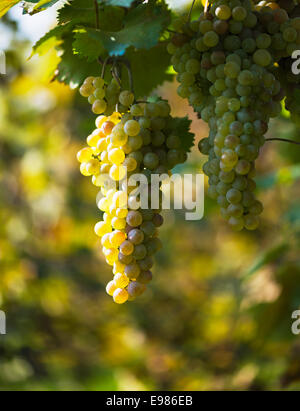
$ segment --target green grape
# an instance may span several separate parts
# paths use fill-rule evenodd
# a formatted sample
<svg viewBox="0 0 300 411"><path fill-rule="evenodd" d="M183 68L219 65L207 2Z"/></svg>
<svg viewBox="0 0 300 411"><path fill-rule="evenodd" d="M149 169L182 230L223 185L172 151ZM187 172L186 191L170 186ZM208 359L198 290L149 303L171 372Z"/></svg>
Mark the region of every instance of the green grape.
<svg viewBox="0 0 300 411"><path fill-rule="evenodd" d="M134 101L134 94L129 91L126 90L121 92L119 97L119 101L123 106L128 107L132 105Z"/></svg>

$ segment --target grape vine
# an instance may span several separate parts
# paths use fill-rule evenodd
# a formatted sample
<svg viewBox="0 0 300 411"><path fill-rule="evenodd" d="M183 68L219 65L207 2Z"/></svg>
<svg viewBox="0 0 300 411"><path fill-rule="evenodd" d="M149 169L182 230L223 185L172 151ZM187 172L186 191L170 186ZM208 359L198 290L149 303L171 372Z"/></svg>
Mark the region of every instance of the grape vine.
<svg viewBox="0 0 300 411"><path fill-rule="evenodd" d="M300 125L300 75L292 73L293 55L300 47L300 6L298 0L221 0L193 1L187 15L176 18L164 0L135 1L131 0L71 0L57 10L57 26L51 30L34 45L32 54L43 55L51 50L56 52L56 63L49 73L49 81L57 80L80 90L80 94L87 99L96 118L96 129L87 137L87 146L81 149L77 156L82 174L91 178L94 185L100 189L102 197L96 202L104 217L95 225L95 233L100 237L106 262L112 267L114 278L107 284L107 293L119 304L133 300L144 292L152 277L153 256L163 247L158 237L158 229L163 223L161 212L161 197L157 208L153 208L151 201L151 179L152 175L171 175L171 170L177 165L184 162L194 142L194 136L189 131L191 121L186 118L173 118L167 101L153 96L152 92L165 81L174 80L170 64L177 74L179 96L187 100L201 119L209 124L210 133L198 143L200 152L209 158L202 168L209 181L208 195L219 204L222 216L235 231L258 229L263 204L255 197L255 163L265 142L275 140L298 143L288 139L266 138L270 119L280 115L283 104L290 113L291 120ZM59 1L24 1L22 5L24 13L35 14L52 6ZM133 175L143 175L146 181L138 187L148 193L147 208L138 203L140 193L127 183ZM13 0L0 7L0 18L19 1ZM99 74L99 62L103 70Z"/></svg>

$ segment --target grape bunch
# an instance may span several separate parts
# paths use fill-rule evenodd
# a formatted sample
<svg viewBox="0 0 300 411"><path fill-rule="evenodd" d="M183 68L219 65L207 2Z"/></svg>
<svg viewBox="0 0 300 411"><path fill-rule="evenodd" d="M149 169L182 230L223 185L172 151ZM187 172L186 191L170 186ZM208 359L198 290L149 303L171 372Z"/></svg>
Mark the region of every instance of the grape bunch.
<svg viewBox="0 0 300 411"><path fill-rule="evenodd" d="M95 225L95 233L100 237L106 262L113 267L114 279L108 283L106 291L116 303L121 304L134 299L144 293L146 286L152 279L153 256L161 249L162 245L158 237L158 228L164 223L161 215L162 191L158 193L157 208L152 208L151 185L151 175L156 174L169 176L173 167L186 160L187 154L181 147L181 142L170 113L170 105L165 101L136 103L134 94L127 90L121 91L120 87L114 79L107 87L102 78L88 77L80 89L80 93L89 99L94 113L100 114L96 120L96 129L87 139L88 146L82 149L77 155L82 175L92 177L92 183L101 190L102 195L98 202L98 207L103 213L103 218ZM139 175L146 177L138 188L128 184L129 178ZM142 193L147 193L146 204L140 203Z"/></svg>
<svg viewBox="0 0 300 411"><path fill-rule="evenodd" d="M168 51L172 55L171 60L179 82L178 93L182 98L187 98L199 117L209 124L210 129L209 136L200 141L199 150L208 157L208 161L204 164L203 171L209 178L209 196L217 201L220 206L222 215L233 229L239 231L243 229L254 230L259 226L259 216L263 210L263 205L255 198L255 162L264 143L270 118L278 116L281 111L281 102L287 93L279 75L281 61L290 57L300 46L300 17L290 17L288 13L295 12L294 1L283 0L278 3L263 1L255 5L249 0L217 0L211 2L209 10L201 14L198 20L189 22L179 19L174 25L176 32L168 46ZM289 12L279 5L285 5Z"/></svg>

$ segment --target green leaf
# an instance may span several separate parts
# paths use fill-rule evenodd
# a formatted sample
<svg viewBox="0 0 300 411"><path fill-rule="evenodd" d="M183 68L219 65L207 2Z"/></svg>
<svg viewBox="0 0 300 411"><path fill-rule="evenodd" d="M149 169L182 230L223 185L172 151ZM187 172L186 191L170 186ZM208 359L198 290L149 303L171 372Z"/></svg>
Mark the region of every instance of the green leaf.
<svg viewBox="0 0 300 411"><path fill-rule="evenodd" d="M90 38L86 31L82 29L75 32L75 40L73 43L73 50L74 54L78 54L78 56L82 58L86 58L90 62L97 60L99 56L105 54L106 52L102 44L98 41Z"/></svg>
<svg viewBox="0 0 300 411"><path fill-rule="evenodd" d="M31 57L35 54L43 55L48 52L51 48L55 46L61 41L62 41L63 36L67 34L72 32L73 27L72 23L61 26L58 26L51 30L42 37L33 47L32 53Z"/></svg>
<svg viewBox="0 0 300 411"><path fill-rule="evenodd" d="M173 76L166 73L168 67L170 62L170 58L166 50L166 46L164 44L160 44L148 50L137 50L131 47L127 50L125 56L130 62L132 71L135 93L137 98L142 98L149 95L154 89L166 81L171 81ZM124 70L123 78L127 79L127 74ZM129 88L129 84L125 81L125 85ZM151 76L147 74L151 72Z"/></svg>
<svg viewBox="0 0 300 411"><path fill-rule="evenodd" d="M57 16L59 24L63 24L72 21L76 23L95 23L95 13L94 4L93 0L73 0L69 3L65 4L58 12Z"/></svg>
<svg viewBox="0 0 300 411"><path fill-rule="evenodd" d="M73 89L77 87L82 84L85 78L89 76L99 76L100 71L100 67L98 64L89 62L85 59L81 59L78 55L73 55L73 37L69 36L59 45L59 49L62 54L60 63L58 66L58 72L57 77L58 81L63 82L67 84Z"/></svg>
<svg viewBox="0 0 300 411"><path fill-rule="evenodd" d="M134 1L135 0L106 0L106 5L117 6L128 8L131 6ZM102 3L102 0L101 1Z"/></svg>
<svg viewBox="0 0 300 411"><path fill-rule="evenodd" d="M58 21L60 25L65 23L72 22L75 24L84 24L86 27L95 28L96 24L96 17L94 5L94 0L73 0L58 11ZM99 10L99 17L100 29L106 31L119 31L122 27L124 16L124 9L119 7L106 6L102 6Z"/></svg>
<svg viewBox="0 0 300 411"><path fill-rule="evenodd" d="M172 127L171 131L177 135L181 140L182 144L182 148L186 153L190 152L194 144L195 135L194 134L190 132L190 128L192 121L186 116L187 117L179 118L177 117L172 119Z"/></svg>
<svg viewBox="0 0 300 411"><path fill-rule="evenodd" d="M10 9L11 8L18 3L19 3L19 0L2 0L0 6L0 17L4 16Z"/></svg>
<svg viewBox="0 0 300 411"><path fill-rule="evenodd" d="M22 4L23 9L23 13L27 13L32 15L42 11L54 5L60 1L61 0L51 0L53 1L45 0L33 0L29 2L28 1L24 1Z"/></svg>
<svg viewBox="0 0 300 411"><path fill-rule="evenodd" d="M99 41L99 43L104 45L110 55L122 55L128 47L133 46L139 49L149 49L155 46L158 42L161 33L169 21L169 12L165 8L159 7L152 7L147 4L143 4L128 13L124 20L124 28L116 32L106 32L94 29L90 29L87 31L91 39Z"/></svg>

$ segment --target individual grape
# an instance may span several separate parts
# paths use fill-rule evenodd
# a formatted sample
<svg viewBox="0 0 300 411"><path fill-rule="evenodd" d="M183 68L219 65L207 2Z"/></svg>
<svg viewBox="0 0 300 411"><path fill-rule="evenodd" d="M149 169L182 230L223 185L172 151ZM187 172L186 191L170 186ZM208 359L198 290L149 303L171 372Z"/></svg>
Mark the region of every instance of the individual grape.
<svg viewBox="0 0 300 411"><path fill-rule="evenodd" d="M113 298L115 303L120 304L121 304L125 303L128 299L129 295L126 289L119 288L118 289L117 288L113 294Z"/></svg>
<svg viewBox="0 0 300 411"><path fill-rule="evenodd" d="M101 114L105 112L107 108L107 104L105 100L100 100L98 99L93 103L92 110L95 114Z"/></svg>
<svg viewBox="0 0 300 411"><path fill-rule="evenodd" d="M151 282L153 278L152 272L148 270L149 271L142 271L140 274L138 279L139 283L145 285Z"/></svg>
<svg viewBox="0 0 300 411"><path fill-rule="evenodd" d="M126 240L120 245L120 249L121 253L127 256L132 254L134 251L134 246L131 242Z"/></svg>
<svg viewBox="0 0 300 411"><path fill-rule="evenodd" d="M126 220L128 225L132 227L137 227L141 225L143 221L143 218L140 212L138 211L130 211L127 216Z"/></svg>
<svg viewBox="0 0 300 411"><path fill-rule="evenodd" d="M245 216L244 221L245 219L245 228L249 230L256 230L258 228L259 224L259 220L257 216L252 214L248 214L250 215Z"/></svg>
<svg viewBox="0 0 300 411"><path fill-rule="evenodd" d="M144 239L144 234L142 230L137 229L133 229L128 233L128 237L129 241L135 245L139 245L139 244L143 243Z"/></svg>
<svg viewBox="0 0 300 411"><path fill-rule="evenodd" d="M136 245L134 249L133 256L135 260L140 260L144 259L147 255L147 249L145 245L141 244L140 245Z"/></svg>
<svg viewBox="0 0 300 411"><path fill-rule="evenodd" d="M128 107L132 105L134 101L134 94L129 91L126 90L121 92L119 97L119 101L123 106Z"/></svg>
<svg viewBox="0 0 300 411"><path fill-rule="evenodd" d="M224 4L216 8L215 13L215 15L219 18L217 19L224 20L228 20L231 16L231 8Z"/></svg>
<svg viewBox="0 0 300 411"><path fill-rule="evenodd" d="M130 263L132 264L126 265L125 270L124 272L127 277L132 280L135 279L137 279L139 277L141 270L138 264L134 263Z"/></svg>
<svg viewBox="0 0 300 411"><path fill-rule="evenodd" d="M138 135L140 131L141 127L139 123L135 120L128 120L125 125L124 128L125 133L129 136L133 137Z"/></svg>
<svg viewBox="0 0 300 411"><path fill-rule="evenodd" d="M121 273L117 273L114 277L114 279L113 281L116 287L116 289L121 288L123 289L127 287L129 283L129 278L125 275Z"/></svg>
<svg viewBox="0 0 300 411"><path fill-rule="evenodd" d="M123 232L119 230L116 230L111 233L110 232L109 239L110 243L112 247L116 248L120 247L120 246L126 239L126 234Z"/></svg>
<svg viewBox="0 0 300 411"><path fill-rule="evenodd" d="M144 293L146 289L145 285L140 283L141 282L134 281L130 283L128 287L128 293L130 297L134 299L140 296Z"/></svg>
<svg viewBox="0 0 300 411"><path fill-rule="evenodd" d="M117 288L115 283L114 281L110 281L107 285L106 290L107 294L111 296L113 296L115 291L116 291Z"/></svg>

